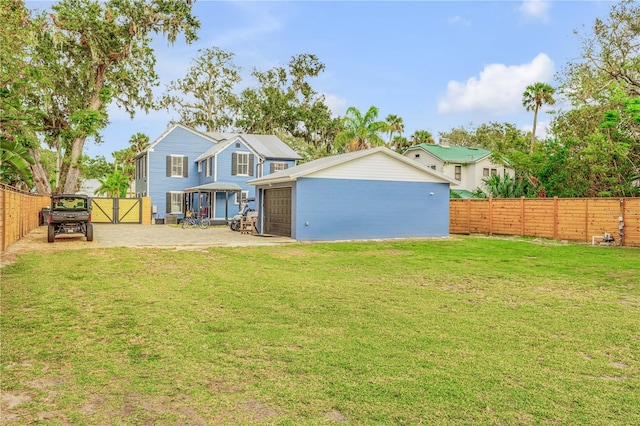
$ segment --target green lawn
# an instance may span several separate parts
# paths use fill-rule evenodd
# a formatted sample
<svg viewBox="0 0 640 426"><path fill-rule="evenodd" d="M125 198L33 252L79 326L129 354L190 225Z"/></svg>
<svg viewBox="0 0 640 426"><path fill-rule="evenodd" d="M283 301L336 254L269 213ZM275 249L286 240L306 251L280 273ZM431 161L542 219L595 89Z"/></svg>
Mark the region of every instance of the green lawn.
<svg viewBox="0 0 640 426"><path fill-rule="evenodd" d="M448 425L581 424L616 425L640 424L640 250L477 237L458 237L441 240L286 245L281 247L215 248L205 251L103 249L24 255L2 270L2 346L1 373L3 401L1 418L14 425L43 419L48 424L310 424L403 424Z"/></svg>

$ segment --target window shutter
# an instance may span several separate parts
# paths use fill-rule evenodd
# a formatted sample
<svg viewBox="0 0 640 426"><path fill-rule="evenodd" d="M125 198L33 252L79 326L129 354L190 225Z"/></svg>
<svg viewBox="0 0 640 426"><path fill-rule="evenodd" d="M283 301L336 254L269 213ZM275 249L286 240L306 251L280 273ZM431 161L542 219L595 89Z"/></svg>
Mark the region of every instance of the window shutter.
<svg viewBox="0 0 640 426"><path fill-rule="evenodd" d="M183 177L188 177L188 165L189 167L188 157L183 157Z"/></svg>
<svg viewBox="0 0 640 426"><path fill-rule="evenodd" d="M272 163L274 162L270 163L270 174L274 173L274 163Z"/></svg>
<svg viewBox="0 0 640 426"><path fill-rule="evenodd" d="M171 213L171 193L167 192L166 195L166 213Z"/></svg>
<svg viewBox="0 0 640 426"><path fill-rule="evenodd" d="M255 155L251 154L249 156L249 166L248 164L249 172L249 176L254 176L254 156Z"/></svg>
<svg viewBox="0 0 640 426"><path fill-rule="evenodd" d="M235 153L232 153L232 160L231 173L233 176L237 175L237 153L233 152Z"/></svg>
<svg viewBox="0 0 640 426"><path fill-rule="evenodd" d="M166 156L166 175L167 177L171 177L171 156Z"/></svg>

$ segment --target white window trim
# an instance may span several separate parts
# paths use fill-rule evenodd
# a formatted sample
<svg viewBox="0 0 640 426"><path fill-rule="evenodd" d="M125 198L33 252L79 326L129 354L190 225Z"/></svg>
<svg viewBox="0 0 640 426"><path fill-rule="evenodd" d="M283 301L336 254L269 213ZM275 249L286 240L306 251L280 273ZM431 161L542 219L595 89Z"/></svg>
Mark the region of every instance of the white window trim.
<svg viewBox="0 0 640 426"><path fill-rule="evenodd" d="M180 178L184 177L183 161L184 157L183 155L170 155L171 159L171 176L169 177L180 177ZM174 168L178 168L174 165L174 161L176 161L176 159L179 159L179 167L180 173L178 174L174 173Z"/></svg>
<svg viewBox="0 0 640 426"><path fill-rule="evenodd" d="M237 163L236 164L237 176L249 176L249 163L250 163L249 159L251 154L248 152L236 152L236 159ZM243 167L246 167L246 173L242 173L241 174L240 169L241 163ZM241 157L245 160L244 164L240 162Z"/></svg>
<svg viewBox="0 0 640 426"><path fill-rule="evenodd" d="M184 193L180 192L170 192L171 196L171 210L170 214L178 214L182 213L182 206L184 203ZM177 210L174 209L176 203L179 204ZM174 202L174 197L175 197L178 196L176 202Z"/></svg>
<svg viewBox="0 0 640 426"><path fill-rule="evenodd" d="M211 175L211 167L212 159L210 158L208 158L204 161L206 161L205 168L205 177L210 177Z"/></svg>
<svg viewBox="0 0 640 426"><path fill-rule="evenodd" d="M280 171L285 170L287 165L287 163L285 162L275 162L271 163L273 164L274 173Z"/></svg>
<svg viewBox="0 0 640 426"><path fill-rule="evenodd" d="M240 194L242 199L245 200L249 198L249 191L243 190L242 189L241 193L236 192L234 198L234 203L235 205L239 205L240 203L238 196Z"/></svg>

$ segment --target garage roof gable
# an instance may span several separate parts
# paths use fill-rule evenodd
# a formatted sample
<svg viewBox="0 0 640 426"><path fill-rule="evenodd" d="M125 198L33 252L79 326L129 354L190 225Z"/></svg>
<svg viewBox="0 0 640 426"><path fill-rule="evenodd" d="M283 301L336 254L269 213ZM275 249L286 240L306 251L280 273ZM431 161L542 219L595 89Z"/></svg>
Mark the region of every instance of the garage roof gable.
<svg viewBox="0 0 640 426"><path fill-rule="evenodd" d="M292 181L302 177L344 179L403 181L439 182L457 185L456 181L440 173L392 151L384 147L364 150L323 158L306 163L249 181L248 184L259 185Z"/></svg>

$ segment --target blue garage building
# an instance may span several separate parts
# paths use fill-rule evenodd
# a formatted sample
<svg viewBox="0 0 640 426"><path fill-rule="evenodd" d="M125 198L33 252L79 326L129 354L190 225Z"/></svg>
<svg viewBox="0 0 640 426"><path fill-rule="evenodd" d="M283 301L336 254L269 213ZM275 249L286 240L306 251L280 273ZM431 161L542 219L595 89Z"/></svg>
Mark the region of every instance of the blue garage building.
<svg viewBox="0 0 640 426"><path fill-rule="evenodd" d="M256 205L259 211L258 231L263 234L286 236L302 241L324 241L449 236L449 189L454 180L386 148L380 147L320 159L274 173L248 182L256 187Z"/></svg>

